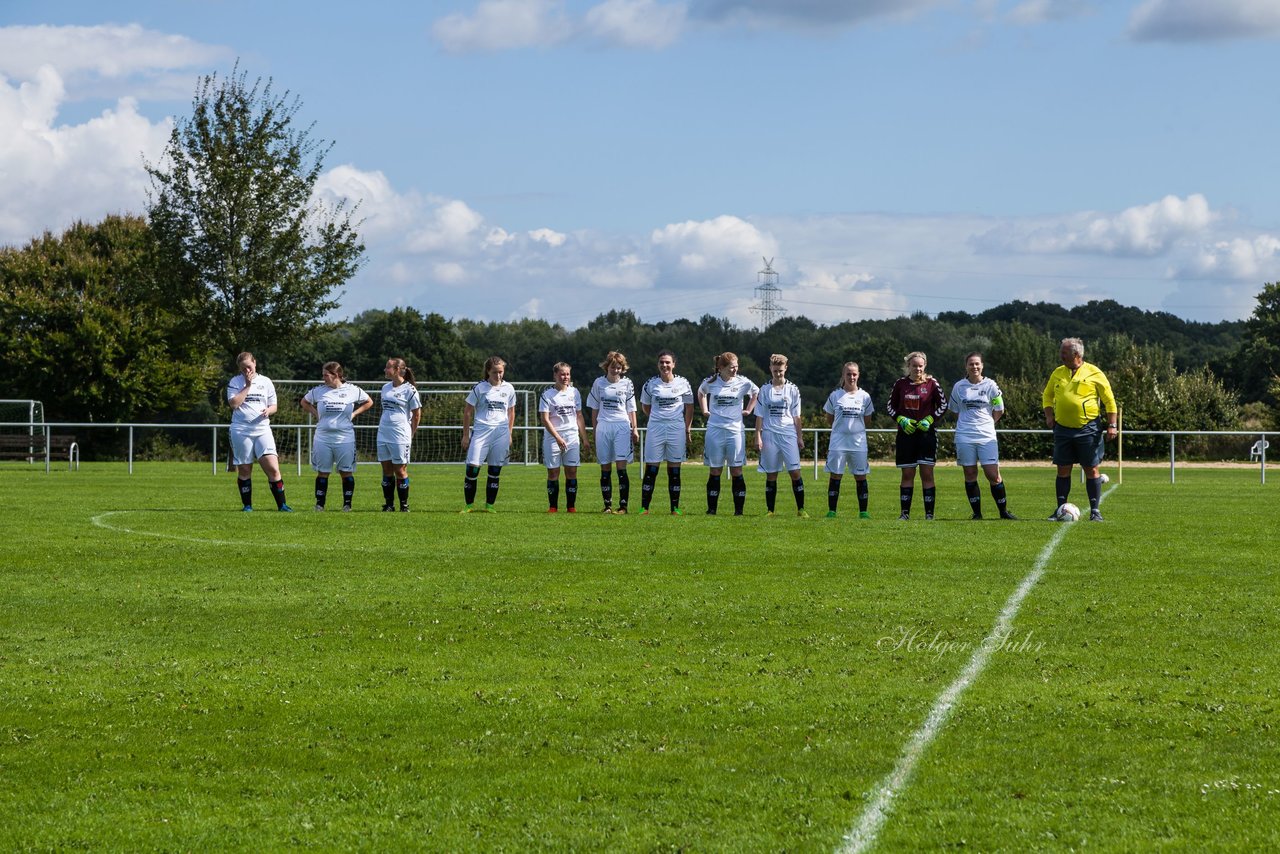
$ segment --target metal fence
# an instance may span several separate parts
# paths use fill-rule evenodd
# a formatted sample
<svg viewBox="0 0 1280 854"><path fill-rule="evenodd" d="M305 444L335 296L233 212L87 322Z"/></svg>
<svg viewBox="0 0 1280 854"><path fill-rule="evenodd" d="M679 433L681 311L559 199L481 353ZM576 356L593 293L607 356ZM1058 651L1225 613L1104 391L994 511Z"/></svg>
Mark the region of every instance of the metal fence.
<svg viewBox="0 0 1280 854"><path fill-rule="evenodd" d="M214 475L229 458L227 424L44 422L0 422L0 435L29 436L29 445L20 453L9 457L29 465L42 464L47 473L55 463L75 467L82 455L85 460L126 463L130 474L138 461L209 462ZM1128 430L1107 447L1110 463L1123 469L1124 461L1168 461L1170 482L1176 482L1178 462L1208 461L1257 465L1261 482L1266 482L1269 441L1280 433L1260 431L1174 431ZM411 458L412 465L457 464L463 462L460 426L421 425L414 441ZM309 463L313 423L272 424L281 464L295 464L299 475ZM509 459L515 464L541 465L542 428L526 424L515 427ZM1002 453L1008 445L1021 444L1034 460L1047 461L1053 445L1050 430L1011 430L999 430ZM805 428L806 446L800 457L818 477L829 444L830 430L823 428ZM876 462L892 464L895 429L872 428L868 430L869 457ZM954 458L953 429L939 430L939 461ZM687 458L697 462L702 456L704 428L694 428ZM357 425L357 431L372 437L377 425ZM642 462L644 431L636 458ZM372 447L371 441L361 440L360 446ZM377 464L373 459L364 459L361 464ZM76 446L67 449L72 438Z"/></svg>

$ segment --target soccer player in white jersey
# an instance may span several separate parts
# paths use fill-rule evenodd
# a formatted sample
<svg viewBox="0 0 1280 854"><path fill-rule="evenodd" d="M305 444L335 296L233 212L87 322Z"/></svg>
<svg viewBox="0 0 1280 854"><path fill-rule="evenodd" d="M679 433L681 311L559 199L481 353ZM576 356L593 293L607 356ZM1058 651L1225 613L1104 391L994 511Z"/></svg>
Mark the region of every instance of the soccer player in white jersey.
<svg viewBox="0 0 1280 854"><path fill-rule="evenodd" d="M343 512L351 512L355 481L356 447L353 419L372 407L373 403L368 394L358 387L345 382L345 373L341 364L331 360L322 366L322 384L308 391L301 400L301 407L317 420L312 446L312 466L316 474L315 487L316 511L324 512L330 471L336 468L342 478Z"/></svg>
<svg viewBox="0 0 1280 854"><path fill-rule="evenodd" d="M965 359L966 376L955 384L950 396L949 407L958 416L954 439L958 464L963 468L966 494L971 506L973 520L982 519L980 487L978 481L978 467L981 466L1002 519L1015 520L1015 516L1007 508L1006 490L1000 473L996 423L1005 413L1002 392L993 380L984 376L984 364L982 354L976 351L968 354Z"/></svg>
<svg viewBox="0 0 1280 854"><path fill-rule="evenodd" d="M559 362L553 366L554 385L544 390L539 399L539 412L544 431L542 452L547 474L548 513L558 512L559 485L560 468L564 467L567 512L576 514L577 473L581 460L581 441L586 432L583 414L583 404L580 392L571 384L571 368L567 363Z"/></svg>
<svg viewBox="0 0 1280 854"><path fill-rule="evenodd" d="M516 392L513 386L504 380L506 363L501 357L491 356L484 365L486 379L477 384L468 394L464 408L462 448L466 456L466 470L464 482L464 513L472 511L477 491L477 482L481 463L488 466L484 512L493 512L500 485L500 474L508 458L516 412Z"/></svg>
<svg viewBox="0 0 1280 854"><path fill-rule="evenodd" d="M831 392L823 408L831 431L826 466L829 477L827 518L836 518L842 477L846 468L853 474L855 479L860 518L870 519L868 510L869 492L867 481L869 469L866 423L875 410L870 395L859 387L860 369L858 363L850 361L843 364L841 385Z"/></svg>
<svg viewBox="0 0 1280 854"><path fill-rule="evenodd" d="M667 462L669 504L671 515L680 515L681 465L685 458L692 425L694 395L691 386L685 378L675 374L676 358L671 350L661 350L658 355L657 365L658 375L649 379L642 388L640 402L647 419L644 453L645 468L642 486L642 514L647 516L661 463Z"/></svg>
<svg viewBox="0 0 1280 854"><path fill-rule="evenodd" d="M785 469L790 475L798 516L806 519L804 488L800 468L800 452L805 446L801 422L801 403L798 387L785 379L789 361L785 355L773 354L770 358L771 382L761 387L756 403L755 438L756 448L760 453L759 470L766 473L766 501L767 515L773 516L775 512L778 473Z"/></svg>
<svg viewBox="0 0 1280 854"><path fill-rule="evenodd" d="M381 415L377 435L377 453L383 472L381 484L384 498L383 512L395 511L395 502L398 496L400 512L409 512L409 478L407 472L413 440L421 419L421 402L413 371L401 357L388 359L384 369L384 376L389 380L382 388L380 395Z"/></svg>
<svg viewBox="0 0 1280 854"><path fill-rule="evenodd" d="M708 515L716 515L723 468L728 465L732 479L734 515L743 516L747 485L742 471L746 460L746 436L744 416L752 416L760 389L750 379L740 375L738 358L732 351L717 355L715 362L716 372L701 383L697 391L698 404L707 422L704 444L704 463L710 471L706 489Z"/></svg>
<svg viewBox="0 0 1280 854"><path fill-rule="evenodd" d="M285 499L285 493L274 439L270 426L270 416L277 411L277 399L274 385L270 379L257 373L255 359L251 352L241 352L236 359L239 371L229 382L226 395L232 411L232 417L229 433L231 449L231 459L237 470L237 482L244 512L252 511L252 474L254 460L259 463L268 480L269 486L279 511L292 512Z"/></svg>
<svg viewBox="0 0 1280 854"><path fill-rule="evenodd" d="M616 512L612 509L612 471L615 465L618 471L619 501L617 513L624 514L628 513L629 491L629 480L626 468L633 458L633 447L639 440L636 416L637 409L633 384L625 375L629 366L624 354L611 350L599 366L604 372L603 376L596 378L589 393L586 406L592 411L592 426L594 433L596 456L601 468L600 485L604 505L603 512L607 514Z"/></svg>

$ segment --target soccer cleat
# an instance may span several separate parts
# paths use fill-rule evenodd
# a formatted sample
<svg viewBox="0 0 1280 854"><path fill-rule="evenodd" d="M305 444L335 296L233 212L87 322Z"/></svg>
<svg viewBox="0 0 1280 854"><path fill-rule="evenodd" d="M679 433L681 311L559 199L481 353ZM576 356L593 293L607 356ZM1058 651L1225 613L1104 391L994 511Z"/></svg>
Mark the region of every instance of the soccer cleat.
<svg viewBox="0 0 1280 854"><path fill-rule="evenodd" d="M649 508L643 508L638 515L643 516L651 515Z"/></svg>
<svg viewBox="0 0 1280 854"><path fill-rule="evenodd" d="M859 511L859 519L870 519L871 517L868 511Z"/></svg>
<svg viewBox="0 0 1280 854"><path fill-rule="evenodd" d="M678 516L682 516L683 514L682 510L678 506L670 511L670 515Z"/></svg>
<svg viewBox="0 0 1280 854"><path fill-rule="evenodd" d="M399 508L399 512L406 513L410 512L409 504L402 504Z"/></svg>
<svg viewBox="0 0 1280 854"><path fill-rule="evenodd" d="M466 504L463 510L459 511L460 515L465 514L471 513L475 510L472 504Z"/></svg>
<svg viewBox="0 0 1280 854"><path fill-rule="evenodd" d="M1104 521L1103 517L1099 510L1090 510L1089 521L1096 522L1100 522Z"/></svg>
<svg viewBox="0 0 1280 854"><path fill-rule="evenodd" d="M908 512L902 512L899 517L898 516L899 521L909 521L910 517Z"/></svg>
<svg viewBox="0 0 1280 854"><path fill-rule="evenodd" d="M602 511L602 514L609 515L614 513L611 507L605 506Z"/></svg>
<svg viewBox="0 0 1280 854"><path fill-rule="evenodd" d="M288 504L283 504L278 507L279 512L293 512L292 508Z"/></svg>
<svg viewBox="0 0 1280 854"><path fill-rule="evenodd" d="M620 508L613 511L614 515L627 515L628 513L627 508Z"/></svg>
<svg viewBox="0 0 1280 854"><path fill-rule="evenodd" d="M558 508L556 507L549 507L547 511L548 514L551 514L558 513Z"/></svg>
<svg viewBox="0 0 1280 854"><path fill-rule="evenodd" d="M934 519L934 514L930 513L926 513L925 515L925 519L926 521L930 521Z"/></svg>
<svg viewBox="0 0 1280 854"><path fill-rule="evenodd" d="M576 514L577 510L576 511L576 507L569 507L566 512L570 513L571 514Z"/></svg>
<svg viewBox="0 0 1280 854"><path fill-rule="evenodd" d="M744 512L740 511L735 511L733 515L737 517L741 517L745 515Z"/></svg>
<svg viewBox="0 0 1280 854"><path fill-rule="evenodd" d="M497 512L492 504L485 504L483 512L493 514Z"/></svg>
<svg viewBox="0 0 1280 854"><path fill-rule="evenodd" d="M809 514L803 509L799 509L797 512L797 517L800 518L806 519L810 518Z"/></svg>
<svg viewBox="0 0 1280 854"><path fill-rule="evenodd" d="M833 519L837 518L837 512L834 510L830 510L826 513L825 518L829 519Z"/></svg>
<svg viewBox="0 0 1280 854"><path fill-rule="evenodd" d="M766 517L773 517L776 515L775 511L770 510L765 513Z"/></svg>
<svg viewBox="0 0 1280 854"><path fill-rule="evenodd" d="M341 512L347 513L352 512L352 504L342 504Z"/></svg>
<svg viewBox="0 0 1280 854"><path fill-rule="evenodd" d="M243 505L242 512L253 512L253 508L252 505Z"/></svg>
<svg viewBox="0 0 1280 854"><path fill-rule="evenodd" d="M717 515L717 512L713 510L707 509L709 510L705 511L705 515L709 515L713 516Z"/></svg>
<svg viewBox="0 0 1280 854"><path fill-rule="evenodd" d="M973 513L970 520L982 520L983 518L981 513Z"/></svg>
<svg viewBox="0 0 1280 854"><path fill-rule="evenodd" d="M325 509L324 505L318 504L314 508L314 512L325 512Z"/></svg>
<svg viewBox="0 0 1280 854"><path fill-rule="evenodd" d="M1005 512L1001 513L1000 518L1004 520L1018 520L1018 517L1010 512Z"/></svg>

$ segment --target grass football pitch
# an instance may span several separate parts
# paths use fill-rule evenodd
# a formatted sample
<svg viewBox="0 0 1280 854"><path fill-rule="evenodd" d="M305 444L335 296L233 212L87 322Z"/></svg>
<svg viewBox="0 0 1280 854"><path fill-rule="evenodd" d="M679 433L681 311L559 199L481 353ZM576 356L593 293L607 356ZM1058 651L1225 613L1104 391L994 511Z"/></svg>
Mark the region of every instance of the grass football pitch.
<svg viewBox="0 0 1280 854"><path fill-rule="evenodd" d="M3 850L288 848L836 851L850 837L869 848L1274 850L1280 847L1280 500L1254 469L1163 469L1128 469L1107 487L1103 523L1051 524L1053 473L1047 465L1005 471L1015 523L999 522L984 487L985 522L970 522L958 469L939 466L939 519L897 520L897 471L877 467L871 477L871 520L858 520L852 481L846 481L838 519L826 520L826 483L805 472L810 519L798 519L785 486L774 518L763 518L763 476L749 472L748 517L704 516L703 468L685 468L685 516L601 516L596 469L584 466L578 515L547 515L540 468L507 468L496 514L461 515L461 468L415 468L411 514L383 514L376 470L360 468L355 513L311 513L311 476L285 475L294 514L275 513L260 471L254 476L256 513L240 514L233 476L197 464L87 464L76 474L13 463L0 469L0 846ZM664 473L653 507L667 507ZM1077 480L1072 500L1088 506Z"/></svg>

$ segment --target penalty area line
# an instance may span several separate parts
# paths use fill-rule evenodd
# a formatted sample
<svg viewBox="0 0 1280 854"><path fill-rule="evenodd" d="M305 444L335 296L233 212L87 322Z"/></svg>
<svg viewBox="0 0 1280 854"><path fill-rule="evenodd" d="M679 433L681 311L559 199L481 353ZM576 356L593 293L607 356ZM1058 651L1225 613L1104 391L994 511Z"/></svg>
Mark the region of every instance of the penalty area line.
<svg viewBox="0 0 1280 854"><path fill-rule="evenodd" d="M1010 634L1013 622L1024 600L1045 572L1049 561L1072 524L1061 525L1040 553L1032 569L1005 603L992 630L975 651L963 671L937 698L923 724L912 734L894 768L877 786L870 801L856 824L845 835L838 850L842 854L867 851L874 845L898 795L904 789L920 758L945 725L963 693L975 682L985 668L993 652ZM1102 497L1110 494L1117 486L1112 486Z"/></svg>

